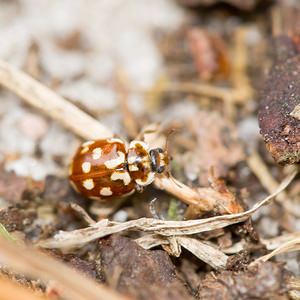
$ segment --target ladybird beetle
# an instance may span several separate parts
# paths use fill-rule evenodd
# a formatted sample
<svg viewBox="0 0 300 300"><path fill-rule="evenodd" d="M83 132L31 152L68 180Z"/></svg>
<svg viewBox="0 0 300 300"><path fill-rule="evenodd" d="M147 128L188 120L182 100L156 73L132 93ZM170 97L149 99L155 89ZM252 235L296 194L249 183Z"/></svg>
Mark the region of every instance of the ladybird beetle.
<svg viewBox="0 0 300 300"><path fill-rule="evenodd" d="M161 173L166 169L169 162L168 156L161 148L157 148L149 150L149 146L144 141L131 141L128 147L126 142L118 138L112 138L103 140L87 141L81 145L74 157L70 167L70 181L76 191L85 196L92 199L102 200L129 195L136 190L142 190L142 188L152 183L156 173Z"/></svg>

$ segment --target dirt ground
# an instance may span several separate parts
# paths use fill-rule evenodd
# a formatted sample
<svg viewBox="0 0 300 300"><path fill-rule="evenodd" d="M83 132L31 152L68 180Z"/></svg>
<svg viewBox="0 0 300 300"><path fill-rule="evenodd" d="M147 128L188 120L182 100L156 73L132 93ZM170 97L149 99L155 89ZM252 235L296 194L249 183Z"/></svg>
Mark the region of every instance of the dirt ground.
<svg viewBox="0 0 300 300"><path fill-rule="evenodd" d="M299 260L300 238L300 178L299 174L300 144L300 5L297 1L229 0L148 0L70 1L0 0L0 289L4 299L281 299L300 299L300 275ZM170 158L169 170L157 175L152 184L125 198L119 197L105 201L94 200L78 194L69 183L69 168L76 150L83 141L110 137L121 138L127 141L144 139L151 148L161 147Z"/></svg>

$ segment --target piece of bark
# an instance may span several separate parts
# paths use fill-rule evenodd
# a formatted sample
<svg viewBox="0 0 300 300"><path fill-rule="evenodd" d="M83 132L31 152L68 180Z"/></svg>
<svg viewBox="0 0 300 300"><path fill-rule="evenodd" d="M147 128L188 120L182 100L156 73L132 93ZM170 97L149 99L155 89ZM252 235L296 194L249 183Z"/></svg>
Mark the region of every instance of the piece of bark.
<svg viewBox="0 0 300 300"><path fill-rule="evenodd" d="M257 5L259 3L263 1L259 0L177 0L177 2L185 6L193 7L194 6L201 6L199 5L205 6L209 6L214 5L220 3L226 3L231 5L242 10L250 10L254 9Z"/></svg>
<svg viewBox="0 0 300 300"><path fill-rule="evenodd" d="M268 75L260 104L258 116L259 124L261 129L261 133L265 141L268 150L277 163L282 164L288 164L299 163L300 159L300 121L292 116L290 114L300 102L300 34L295 34L283 35L276 36L273 41L274 45L273 48L274 50L272 56L273 60L273 64Z"/></svg>
<svg viewBox="0 0 300 300"><path fill-rule="evenodd" d="M284 269L282 264L276 263L268 262L261 265L254 269L249 270L245 272L236 273L229 271L225 271L217 275L210 273L206 277L201 283L199 291L199 299L221 300L230 300L251 299L270 300L268 299L279 300L289 299L287 295L287 279L292 276Z"/></svg>
<svg viewBox="0 0 300 300"><path fill-rule="evenodd" d="M106 281L120 292L138 299L157 299L161 300L174 299L178 300L183 299L191 300L192 299L183 283L177 278L175 268L166 252L160 250L152 251L146 250L139 246L133 241L128 238L117 235L113 235L106 239L101 239L99 246L103 270Z"/></svg>

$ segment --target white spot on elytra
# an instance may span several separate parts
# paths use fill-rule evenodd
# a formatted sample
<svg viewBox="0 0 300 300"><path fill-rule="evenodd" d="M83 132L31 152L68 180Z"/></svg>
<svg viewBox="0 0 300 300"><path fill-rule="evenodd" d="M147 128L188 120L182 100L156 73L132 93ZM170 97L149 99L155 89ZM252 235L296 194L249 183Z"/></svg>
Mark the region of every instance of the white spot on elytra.
<svg viewBox="0 0 300 300"><path fill-rule="evenodd" d="M83 181L83 186L88 190L92 190L94 187L95 186L94 183L93 179L87 179Z"/></svg>
<svg viewBox="0 0 300 300"><path fill-rule="evenodd" d="M93 159L99 159L100 158L102 153L102 149L100 148L97 148L93 149L93 154L92 155Z"/></svg>
<svg viewBox="0 0 300 300"><path fill-rule="evenodd" d="M155 173L153 172L149 172L147 178L147 180L145 181L140 180L142 179L135 179L136 183L141 186L146 186L152 183L155 177Z"/></svg>
<svg viewBox="0 0 300 300"><path fill-rule="evenodd" d="M139 168L135 165L130 165L128 166L129 170L130 171L134 171L132 172L136 171L139 171Z"/></svg>
<svg viewBox="0 0 300 300"><path fill-rule="evenodd" d="M95 143L95 141L86 141L88 142L84 142L82 145L82 149L83 148L81 151L81 154L84 154L89 151L89 146Z"/></svg>
<svg viewBox="0 0 300 300"><path fill-rule="evenodd" d="M128 172L126 171L124 172L113 172L111 176L111 180L115 181L118 180L123 180L124 185L128 185L131 181L131 178Z"/></svg>
<svg viewBox="0 0 300 300"><path fill-rule="evenodd" d="M85 173L89 173L91 169L91 163L89 162L83 162L82 165L82 171Z"/></svg>
<svg viewBox="0 0 300 300"><path fill-rule="evenodd" d="M81 150L81 154L84 154L89 151L89 147L85 147Z"/></svg>
<svg viewBox="0 0 300 300"><path fill-rule="evenodd" d="M117 153L118 157L114 159L108 160L105 162L104 161L105 166L109 169L113 169L120 165L120 164L125 163L125 154L123 152L119 151Z"/></svg>
<svg viewBox="0 0 300 300"><path fill-rule="evenodd" d="M106 140L110 143L112 143L117 142L123 144L124 144L124 141L118 138L111 138Z"/></svg>
<svg viewBox="0 0 300 300"><path fill-rule="evenodd" d="M101 187L100 194L100 195L105 196L111 196L112 194L111 188L109 187L103 187L102 189Z"/></svg>

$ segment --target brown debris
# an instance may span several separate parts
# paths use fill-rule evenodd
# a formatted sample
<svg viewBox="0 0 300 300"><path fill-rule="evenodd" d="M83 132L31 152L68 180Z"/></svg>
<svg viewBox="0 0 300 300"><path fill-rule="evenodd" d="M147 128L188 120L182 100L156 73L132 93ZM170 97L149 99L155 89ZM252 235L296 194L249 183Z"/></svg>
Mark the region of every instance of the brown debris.
<svg viewBox="0 0 300 300"><path fill-rule="evenodd" d="M242 251L236 254L229 257L227 261L226 269L234 271L245 271L250 261L250 253L246 250L242 250Z"/></svg>
<svg viewBox="0 0 300 300"><path fill-rule="evenodd" d="M13 231L17 230L21 231L22 230L28 225L32 224L32 223L36 217L36 213L32 211L33 212L27 212L23 211L18 208L11 208L3 209L5 208L1 209L0 210L0 223L5 227L7 231Z"/></svg>
<svg viewBox="0 0 300 300"><path fill-rule="evenodd" d="M197 67L198 75L201 80L206 80L226 78L229 72L229 63L226 50L225 45L221 37L215 33L202 29L198 27L195 27L188 30L187 35L190 51Z"/></svg>
<svg viewBox="0 0 300 300"><path fill-rule="evenodd" d="M213 5L219 3L227 3L242 10L249 10L254 9L256 5L260 2L263 2L260 0L213 0L176 0L181 4L187 6L201 6L199 5L208 6Z"/></svg>
<svg viewBox="0 0 300 300"><path fill-rule="evenodd" d="M212 273L208 274L201 284L199 291L199 299L221 300L256 299L267 300L272 299L281 300L288 299L287 292L287 280L289 276L288 272L283 268L282 264L268 262L246 272L236 273L229 271L225 271L217 275Z"/></svg>
<svg viewBox="0 0 300 300"><path fill-rule="evenodd" d="M273 65L268 76L260 105L258 117L261 133L266 143L266 147L277 163L284 164L292 164L300 161L300 121L290 115L290 114L300 102L300 81L299 77L300 69L300 35L293 34L289 35L280 35L274 39Z"/></svg>
<svg viewBox="0 0 300 300"><path fill-rule="evenodd" d="M30 186L30 180L22 177L17 176L14 172L4 173L4 172L0 174L0 197L4 199L4 200L8 202L15 203L20 202L23 198L22 199L23 194Z"/></svg>
<svg viewBox="0 0 300 300"><path fill-rule="evenodd" d="M145 250L129 239L115 234L107 239L101 239L99 246L100 248L103 270L106 280L110 285L115 287L120 292L131 296L137 299L158 299L162 300L167 299L193 299L188 293L186 288L182 282L178 279L175 272L175 268L167 254L163 251L158 250L154 251Z"/></svg>

